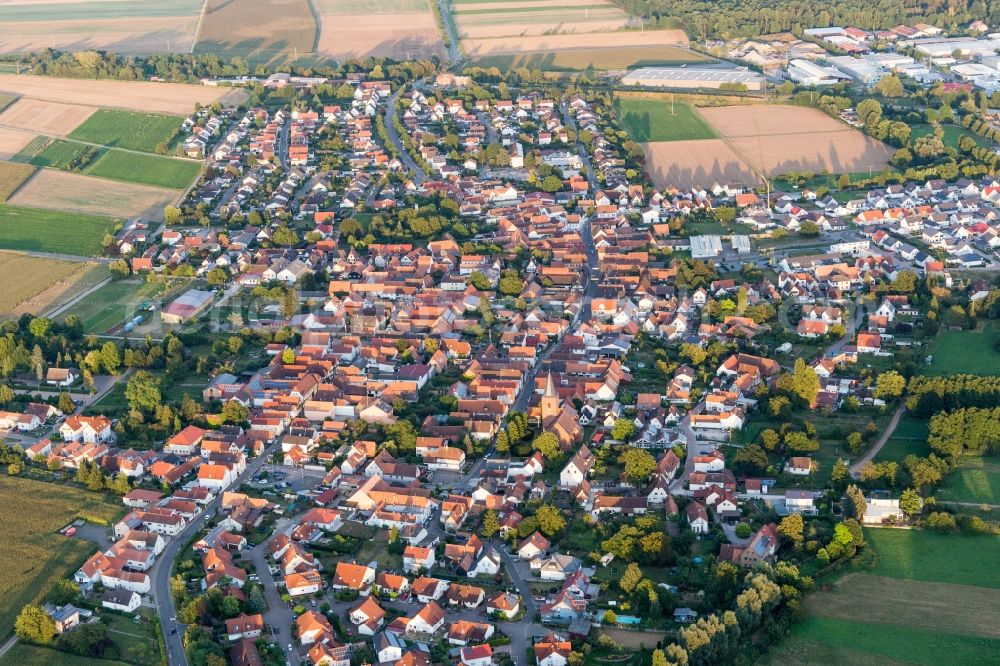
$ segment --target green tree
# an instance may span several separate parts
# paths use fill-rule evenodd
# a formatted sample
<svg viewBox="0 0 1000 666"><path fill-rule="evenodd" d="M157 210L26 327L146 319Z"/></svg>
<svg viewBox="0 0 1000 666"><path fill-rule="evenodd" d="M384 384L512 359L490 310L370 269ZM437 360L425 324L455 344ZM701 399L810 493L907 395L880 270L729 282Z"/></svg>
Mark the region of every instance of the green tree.
<svg viewBox="0 0 1000 666"><path fill-rule="evenodd" d="M874 90L884 97L890 98L903 96L905 92L901 80L895 74L881 78L874 86Z"/></svg>
<svg viewBox="0 0 1000 666"><path fill-rule="evenodd" d="M618 582L620 589L627 594L631 594L636 588L644 576L638 564L633 562L628 564L624 572Z"/></svg>
<svg viewBox="0 0 1000 666"><path fill-rule="evenodd" d="M563 456L559 444L559 439L554 433L546 432L533 439L532 448L540 452L549 462L557 460Z"/></svg>
<svg viewBox="0 0 1000 666"><path fill-rule="evenodd" d="M565 518L560 510L554 506L550 505L542 505L536 512L535 517L538 522L539 530L545 535L550 537L562 531L566 527L566 522Z"/></svg>
<svg viewBox="0 0 1000 666"><path fill-rule="evenodd" d="M605 611L602 617L602 625L615 625L618 621L616 613L609 609Z"/></svg>
<svg viewBox="0 0 1000 666"><path fill-rule="evenodd" d="M236 400L229 400L224 403L221 410L221 415L226 423L237 424L245 423L249 417L249 409Z"/></svg>
<svg viewBox="0 0 1000 666"><path fill-rule="evenodd" d="M892 399L901 396L906 386L906 379L895 370L889 370L878 375L876 382L876 387L873 394L875 398L884 399Z"/></svg>
<svg viewBox="0 0 1000 666"><path fill-rule="evenodd" d="M39 606L32 604L27 604L22 609L15 621L15 632L18 637L29 642L44 645L48 645L52 643L57 633L54 620Z"/></svg>
<svg viewBox="0 0 1000 666"><path fill-rule="evenodd" d="M59 394L57 406L59 410L68 415L74 413L76 406L71 396L68 392L64 391Z"/></svg>
<svg viewBox="0 0 1000 666"><path fill-rule="evenodd" d="M515 296L520 294L524 288L524 282L516 270L505 270L499 282L499 292L504 295L509 296Z"/></svg>
<svg viewBox="0 0 1000 666"><path fill-rule="evenodd" d="M474 271L466 278L466 283L471 285L480 291L486 291L490 290L492 286L488 277L481 271Z"/></svg>
<svg viewBox="0 0 1000 666"><path fill-rule="evenodd" d="M483 515L481 527L481 534L483 537L488 539L498 532L500 528L500 521L497 512L491 509L486 511Z"/></svg>
<svg viewBox="0 0 1000 666"><path fill-rule="evenodd" d="M797 546L802 543L804 536L804 522L801 514L790 514L783 518L779 524L778 529L779 535L787 539L788 541Z"/></svg>
<svg viewBox="0 0 1000 666"><path fill-rule="evenodd" d="M657 468L657 463L655 458L647 451L643 449L628 446L619 458L619 462L623 464L624 468L624 473L629 480L636 484L644 483Z"/></svg>
<svg viewBox="0 0 1000 666"><path fill-rule="evenodd" d="M633 421L625 417L618 417L615 421L612 427L611 434L612 438L619 441L629 441L634 435L636 431L636 427Z"/></svg>
<svg viewBox="0 0 1000 666"><path fill-rule="evenodd" d="M170 226L182 224L183 220L183 216L180 208L173 206L166 206L164 209L165 223Z"/></svg>
<svg viewBox="0 0 1000 666"><path fill-rule="evenodd" d="M132 375L127 384L124 394L132 410L143 413L151 413L160 405L162 398L160 388L160 380L149 372L145 370L139 370Z"/></svg>
<svg viewBox="0 0 1000 666"><path fill-rule="evenodd" d="M121 364L121 359L117 345L113 341L109 341L103 344L100 351L100 359L101 365L108 374L116 374Z"/></svg>
<svg viewBox="0 0 1000 666"><path fill-rule="evenodd" d="M295 245L299 240L298 236L295 232L284 225L277 227L273 233L271 239L274 244L281 246L289 247Z"/></svg>
<svg viewBox="0 0 1000 666"><path fill-rule="evenodd" d="M901 494L899 502L900 510L910 518L920 514L923 507L923 503L919 494L913 489L906 489Z"/></svg>

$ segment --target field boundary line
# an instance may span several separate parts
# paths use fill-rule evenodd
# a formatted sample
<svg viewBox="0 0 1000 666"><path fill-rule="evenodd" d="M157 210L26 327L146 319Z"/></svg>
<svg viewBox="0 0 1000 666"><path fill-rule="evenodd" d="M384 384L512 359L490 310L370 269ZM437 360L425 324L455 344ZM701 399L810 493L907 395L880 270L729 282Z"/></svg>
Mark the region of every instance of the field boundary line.
<svg viewBox="0 0 1000 666"><path fill-rule="evenodd" d="M700 119L717 134L717 138L727 145L749 170L757 175L761 180L762 184L766 184L768 180L762 169L758 169L751 160L749 160L745 153L737 148L729 138L720 131L702 114L697 106L690 104L689 106L695 115Z"/></svg>
<svg viewBox="0 0 1000 666"><path fill-rule="evenodd" d="M25 164L32 167L35 170L26 178L13 190L12 190L4 200L0 201L0 203L5 203L10 202L12 198L32 180L37 176L41 169L29 163L21 162L10 162L13 164Z"/></svg>
<svg viewBox="0 0 1000 666"><path fill-rule="evenodd" d="M112 278L109 274L108 276L95 285L85 290L68 301L52 310L45 315L48 319L53 319L63 313L63 312L79 303L84 298L111 282Z"/></svg>
<svg viewBox="0 0 1000 666"><path fill-rule="evenodd" d="M205 15L207 11L209 0L203 0L202 8L198 20L189 50L191 54L195 53L195 49L200 37Z"/></svg>
<svg viewBox="0 0 1000 666"><path fill-rule="evenodd" d="M319 49L321 41L321 35L323 28L323 24L322 17L312 0L305 0L314 20L315 26L313 41L310 54L319 55Z"/></svg>

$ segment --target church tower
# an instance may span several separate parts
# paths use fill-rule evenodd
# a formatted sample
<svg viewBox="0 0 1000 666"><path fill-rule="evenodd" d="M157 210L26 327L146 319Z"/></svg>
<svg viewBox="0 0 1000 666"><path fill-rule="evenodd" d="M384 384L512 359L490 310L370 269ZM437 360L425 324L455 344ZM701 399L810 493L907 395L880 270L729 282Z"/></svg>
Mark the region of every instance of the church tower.
<svg viewBox="0 0 1000 666"><path fill-rule="evenodd" d="M560 399L555 389L553 379L550 371L547 376L546 386L540 402L540 415L543 422L550 418L557 417L560 413Z"/></svg>

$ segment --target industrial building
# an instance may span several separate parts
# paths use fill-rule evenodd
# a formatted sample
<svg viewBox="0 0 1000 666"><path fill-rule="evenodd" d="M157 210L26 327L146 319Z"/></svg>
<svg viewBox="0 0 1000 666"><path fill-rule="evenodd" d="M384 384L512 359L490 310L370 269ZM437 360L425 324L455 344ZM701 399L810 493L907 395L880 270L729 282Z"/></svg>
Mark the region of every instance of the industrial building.
<svg viewBox="0 0 1000 666"><path fill-rule="evenodd" d="M198 316L206 310L211 303L214 295L212 292L193 289L186 292L162 309L161 314L162 322L166 324L181 324Z"/></svg>
<svg viewBox="0 0 1000 666"><path fill-rule="evenodd" d="M835 84L850 77L844 75L836 69L824 67L805 59L796 59L789 62L787 69L788 78L803 85L815 86Z"/></svg>
<svg viewBox="0 0 1000 666"><path fill-rule="evenodd" d="M827 59L828 64L834 67L844 74L865 85L872 85L876 83L888 73L882 65L865 60L848 56L836 56Z"/></svg>
<svg viewBox="0 0 1000 666"><path fill-rule="evenodd" d="M760 91L764 89L766 79L761 75L747 69L730 69L643 67L627 73L622 79L622 84L650 87L678 89L718 89L727 84L735 85L741 84L749 91Z"/></svg>
<svg viewBox="0 0 1000 666"><path fill-rule="evenodd" d="M908 47L914 47L919 54L934 57L945 57L950 56L956 51L965 56L995 56L1000 49L1000 39L995 34L991 34L988 39L977 39L961 37L957 38L934 38L909 40L901 43Z"/></svg>
<svg viewBox="0 0 1000 666"><path fill-rule="evenodd" d="M702 235L700 236L690 236L691 255L693 259L717 258L723 251L721 238L719 235Z"/></svg>

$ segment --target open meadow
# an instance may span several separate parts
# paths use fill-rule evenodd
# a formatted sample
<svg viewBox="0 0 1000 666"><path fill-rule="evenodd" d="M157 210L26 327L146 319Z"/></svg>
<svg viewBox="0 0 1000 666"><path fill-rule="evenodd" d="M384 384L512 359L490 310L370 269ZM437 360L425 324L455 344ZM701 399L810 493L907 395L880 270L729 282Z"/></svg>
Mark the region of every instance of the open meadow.
<svg viewBox="0 0 1000 666"><path fill-rule="evenodd" d="M878 564L871 572L846 574L829 587L811 594L805 601L811 617L793 628L792 636L775 649L770 658L770 664L896 664L993 664L1000 647L1000 537L990 535L976 536L945 535L919 530L867 529L866 538L879 554Z"/></svg>
<svg viewBox="0 0 1000 666"><path fill-rule="evenodd" d="M32 175L35 169L31 165L5 161L0 161L0 203L8 200L13 193Z"/></svg>
<svg viewBox="0 0 1000 666"><path fill-rule="evenodd" d="M858 172L868 170L879 171L886 166L893 152L891 148L834 119L815 109L782 105L755 105L751 106L719 107L700 109L701 114L732 146L753 167L769 176L795 171L827 171L833 173Z"/></svg>
<svg viewBox="0 0 1000 666"><path fill-rule="evenodd" d="M216 53L225 58L237 56L246 58L251 66L270 63L280 64L301 56L314 53L318 28L317 22L308 0L208 0L194 49L194 53Z"/></svg>
<svg viewBox="0 0 1000 666"><path fill-rule="evenodd" d="M96 256L102 253L101 241L105 235L114 229L115 220L107 217L69 213L57 211L0 204L0 249L59 253L76 256Z"/></svg>
<svg viewBox="0 0 1000 666"><path fill-rule="evenodd" d="M101 334L121 324L128 318L135 316L142 307L154 302L158 303L162 294L166 292L167 286L161 283L152 283L132 279L121 281L114 281L107 284L86 296L67 310L64 315L74 314L80 317L85 331L89 333Z"/></svg>
<svg viewBox="0 0 1000 666"><path fill-rule="evenodd" d="M215 87L175 83L137 82L106 80L89 80L10 74L0 74L0 93L7 93L34 99L60 103L72 100L74 104L98 108L120 108L152 113L185 114L191 113L196 102L205 105L218 101L223 104L239 104L247 99L246 91L234 88Z"/></svg>
<svg viewBox="0 0 1000 666"><path fill-rule="evenodd" d="M165 206L172 203L177 197L176 191L169 189L116 181L51 169L44 169L35 174L9 201L16 205L95 215L108 215L121 218L140 216L154 220L163 220Z"/></svg>
<svg viewBox="0 0 1000 666"><path fill-rule="evenodd" d="M194 160L140 154L112 149L103 154L85 170L86 174L98 177L165 188L183 189L189 186L200 173L201 163Z"/></svg>
<svg viewBox="0 0 1000 666"><path fill-rule="evenodd" d="M688 103L675 102L666 96L661 99L650 99L623 97L616 97L615 104L623 127L635 142L651 142L713 139L719 136Z"/></svg>
<svg viewBox="0 0 1000 666"><path fill-rule="evenodd" d="M935 493L935 497L941 502L954 501L952 502L994 504L1000 503L1000 458L993 457L967 456L960 461L957 469L948 474Z"/></svg>
<svg viewBox="0 0 1000 666"><path fill-rule="evenodd" d="M182 116L139 113L113 109L99 109L71 132L69 136L75 140L103 145L147 152L154 152L158 144L169 142L184 120Z"/></svg>
<svg viewBox="0 0 1000 666"><path fill-rule="evenodd" d="M0 485L0 503L4 508L0 522L4 538L0 540L0 560L5 562L5 574L0 579L0 637L6 637L13 629L14 620L24 604L43 598L54 581L71 575L96 548L94 544L61 536L56 532L77 518L88 518L107 525L124 512L121 506L107 501L103 495L65 486L55 486L44 482L15 477L6 477Z"/></svg>
<svg viewBox="0 0 1000 666"><path fill-rule="evenodd" d="M39 295L58 283L70 280L82 270L84 265L80 263L42 258L10 252L0 252L0 315L11 312L27 301Z"/></svg>
<svg viewBox="0 0 1000 666"><path fill-rule="evenodd" d="M59 103L23 97L0 113L0 126L59 136L66 136L95 112L93 107Z"/></svg>
<svg viewBox="0 0 1000 666"><path fill-rule="evenodd" d="M969 373L983 375L1000 375L1000 353L995 346L1000 337L1000 325L996 322L984 321L975 330L963 330L959 331L941 330L929 348L928 355L933 357L931 365L922 367L921 374L932 375L945 375L957 373Z"/></svg>
<svg viewBox="0 0 1000 666"><path fill-rule="evenodd" d="M142 54L166 52L188 52L192 44L202 5L201 0L166 0L159 2L143 0L87 1L54 2L50 0L6 0L0 3L0 53L27 53L49 47L69 51L100 49L125 54Z"/></svg>
<svg viewBox="0 0 1000 666"><path fill-rule="evenodd" d="M420 58L444 55L444 47L437 23L427 0L314 0L320 18L318 52L325 56L341 59L367 57L387 57L399 59Z"/></svg>

